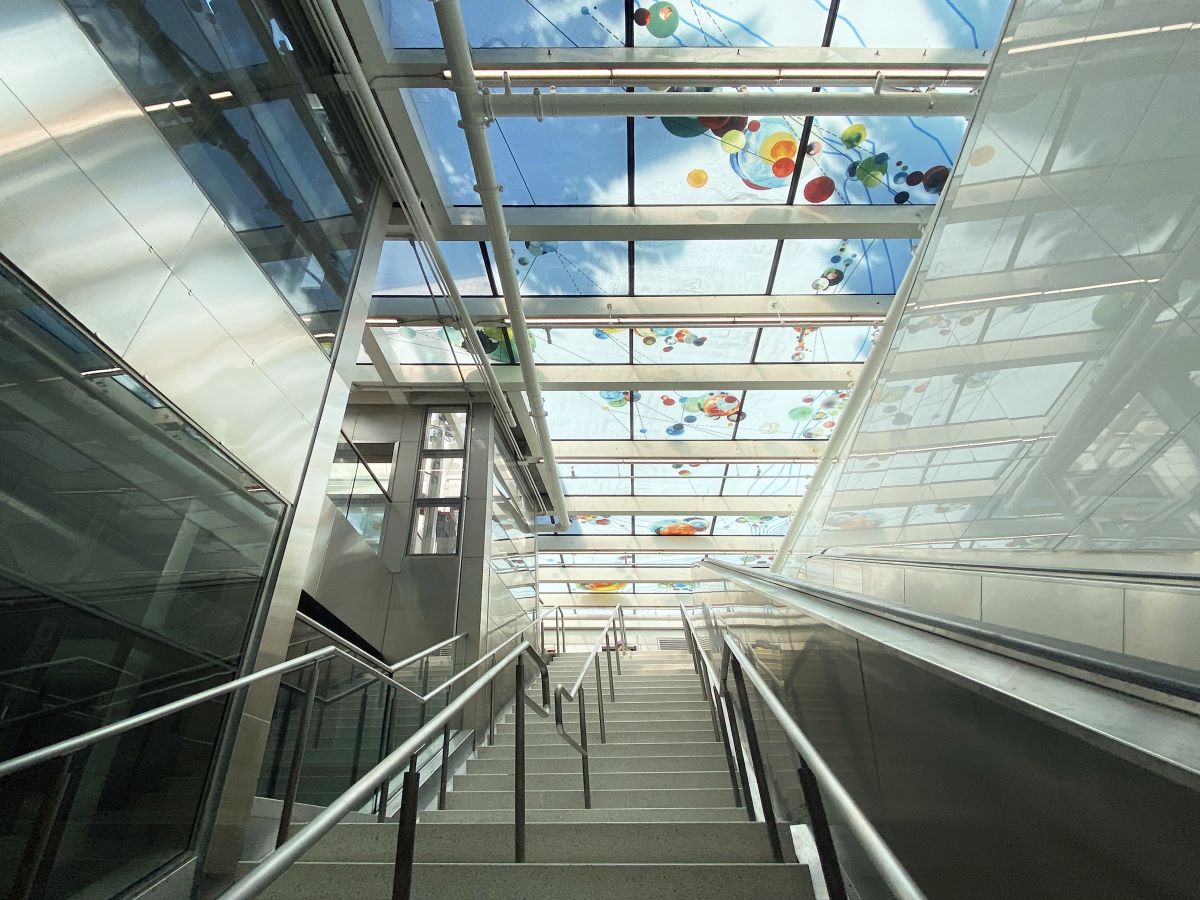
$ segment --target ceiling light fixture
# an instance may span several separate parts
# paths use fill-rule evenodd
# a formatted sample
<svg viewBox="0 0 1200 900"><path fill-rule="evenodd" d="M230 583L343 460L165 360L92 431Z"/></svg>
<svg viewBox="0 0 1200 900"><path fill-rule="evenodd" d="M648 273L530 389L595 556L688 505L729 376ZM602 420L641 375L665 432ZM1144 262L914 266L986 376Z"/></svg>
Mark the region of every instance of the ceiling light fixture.
<svg viewBox="0 0 1200 900"><path fill-rule="evenodd" d="M1123 31L1081 36L1046 42L1025 45L1007 49L1010 55L1083 44L1102 42L1116 39L1189 29L1200 29L1200 23L1189 21L1170 25L1149 27Z"/></svg>
<svg viewBox="0 0 1200 900"><path fill-rule="evenodd" d="M125 371L119 367L108 367L104 368L84 371L80 372L80 376L89 378L102 377L121 374Z"/></svg>
<svg viewBox="0 0 1200 900"><path fill-rule="evenodd" d="M543 83L651 81L728 81L740 84L754 81L787 82L873 81L881 72L885 79L914 80L941 83L952 81L980 82L986 76L986 65L975 68L950 68L942 66L914 67L842 67L828 66L794 67L742 67L736 66L655 68L651 67L539 68L509 69L475 69L474 76L480 82L511 83L532 82ZM452 81L452 72L445 68L442 73L443 80Z"/></svg>

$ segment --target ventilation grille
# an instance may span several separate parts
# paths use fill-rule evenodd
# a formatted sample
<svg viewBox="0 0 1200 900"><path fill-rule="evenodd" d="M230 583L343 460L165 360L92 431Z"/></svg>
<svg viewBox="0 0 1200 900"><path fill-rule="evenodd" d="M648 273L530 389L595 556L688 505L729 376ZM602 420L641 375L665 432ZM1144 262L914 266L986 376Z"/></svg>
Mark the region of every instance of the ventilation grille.
<svg viewBox="0 0 1200 900"><path fill-rule="evenodd" d="M681 637L677 638L671 637L658 637L658 649L665 651L688 651L690 648L685 638ZM709 649L707 637L700 634L698 641L702 649L706 651Z"/></svg>

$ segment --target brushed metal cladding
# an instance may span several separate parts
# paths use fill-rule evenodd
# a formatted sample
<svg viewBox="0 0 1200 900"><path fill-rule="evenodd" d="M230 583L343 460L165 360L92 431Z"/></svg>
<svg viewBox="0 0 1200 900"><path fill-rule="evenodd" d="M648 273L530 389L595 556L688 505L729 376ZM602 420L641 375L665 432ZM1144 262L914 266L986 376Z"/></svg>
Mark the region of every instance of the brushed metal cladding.
<svg viewBox="0 0 1200 900"><path fill-rule="evenodd" d="M385 568L378 555L327 498L321 512L318 533L329 517L328 543L324 551L324 561L313 598L376 647L383 643L393 574Z"/></svg>
<svg viewBox="0 0 1200 900"><path fill-rule="evenodd" d="M37 1L8 4L0 14L0 32L4 33L5 52L0 54L0 78L136 232L148 240L155 254L168 266L173 266L207 208L207 200L168 148L158 130L113 75L108 65L58 2ZM55 207L51 213L60 214L66 211Z"/></svg>
<svg viewBox="0 0 1200 900"><path fill-rule="evenodd" d="M849 617L836 625L774 597L727 582L730 592L708 595L709 607L754 654L760 667L779 679L778 695L930 900L982 897L1058 900L1064 898L1195 897L1200 865L1193 848L1200 839L1200 791L1107 749L1106 743L1090 741L986 692L921 665L905 652L906 640L884 643L848 629ZM873 891L870 870L834 815L831 823L842 863L861 896L886 896ZM786 754L770 753L774 779L787 797L795 780Z"/></svg>
<svg viewBox="0 0 1200 900"><path fill-rule="evenodd" d="M329 375L330 362L277 293L274 287L244 249L214 208L209 207L183 252L174 272L238 345L302 414L315 420Z"/></svg>
<svg viewBox="0 0 1200 900"><path fill-rule="evenodd" d="M73 314L117 354L123 354L171 272L166 265L78 167L5 84L0 84L0 250L20 269ZM0 21L0 58L10 56Z"/></svg>
<svg viewBox="0 0 1200 900"><path fill-rule="evenodd" d="M921 611L943 615L950 615L976 620L980 618L982 602L982 578L977 574L960 573L942 570L928 570L906 569L904 573L904 592L906 605Z"/></svg>
<svg viewBox="0 0 1200 900"><path fill-rule="evenodd" d="M1200 670L1200 601L1200 592L1183 589L1126 588L1124 608L1125 652L1131 655L1156 660Z"/></svg>
<svg viewBox="0 0 1200 900"><path fill-rule="evenodd" d="M264 374L177 277L171 276L139 329L124 358L170 398L179 398L184 409L230 452L290 499L296 496L313 426Z"/></svg>
<svg viewBox="0 0 1200 900"><path fill-rule="evenodd" d="M1118 652L1124 650L1124 590L1119 586L1108 586L1094 582L1069 582L1064 579L1046 580L986 574L982 579L982 621Z"/></svg>

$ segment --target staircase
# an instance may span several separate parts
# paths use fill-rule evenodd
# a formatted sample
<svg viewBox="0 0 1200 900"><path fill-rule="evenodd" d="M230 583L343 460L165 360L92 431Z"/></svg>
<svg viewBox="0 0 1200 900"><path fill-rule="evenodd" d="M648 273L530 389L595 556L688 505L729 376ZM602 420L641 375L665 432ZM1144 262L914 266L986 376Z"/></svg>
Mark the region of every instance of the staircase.
<svg viewBox="0 0 1200 900"><path fill-rule="evenodd" d="M513 792L515 715L511 710L499 721L493 746L482 746L451 781L445 810L422 810L416 834L414 898L507 898L590 898L711 898L814 897L807 865L773 862L765 824L748 821L746 810L737 807L723 751L687 652L640 651L622 659L623 675L616 677L616 702L605 699L607 742L601 744L593 675L585 679L593 809L584 809L579 753L556 733L552 719L526 712L526 864L513 863ZM263 895L281 898L390 898L397 832L395 824L347 823L340 825ZM587 655L566 653L551 664L551 684L572 684ZM569 732L578 739L578 709L565 710ZM781 836L791 860L790 838L785 828ZM605 687L607 693L607 666L601 653Z"/></svg>

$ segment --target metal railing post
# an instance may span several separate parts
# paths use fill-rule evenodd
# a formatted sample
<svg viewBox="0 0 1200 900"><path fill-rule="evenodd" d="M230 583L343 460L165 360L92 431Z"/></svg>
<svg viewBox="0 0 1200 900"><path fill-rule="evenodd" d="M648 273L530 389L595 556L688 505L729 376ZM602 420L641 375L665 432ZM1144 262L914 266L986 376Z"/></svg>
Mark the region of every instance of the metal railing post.
<svg viewBox="0 0 1200 900"><path fill-rule="evenodd" d="M516 691L515 695L516 717L514 790L514 855L516 863L524 863L526 854L525 843L526 793L525 762L525 738L524 653L516 658Z"/></svg>
<svg viewBox="0 0 1200 900"><path fill-rule="evenodd" d="M381 728L380 749L380 760L384 759L390 752L392 731L391 724L395 709L394 698L395 691L391 686L387 686L384 691L383 715ZM382 822L386 821L386 809L389 796L389 784L385 781L380 787L376 811L377 821Z"/></svg>
<svg viewBox="0 0 1200 900"><path fill-rule="evenodd" d="M287 840L300 783L301 771L307 744L308 732L316 696L320 661L316 661L310 671L304 698L304 703L298 725L297 735L284 795L276 841L277 848Z"/></svg>
<svg viewBox="0 0 1200 900"><path fill-rule="evenodd" d="M776 862L784 861L778 826L775 817L765 765L753 720L752 713L741 665L736 657L731 657L730 662L742 712L747 744L750 752L764 820L767 829L773 855ZM747 800L748 806L752 802L748 796Z"/></svg>
<svg viewBox="0 0 1200 900"><path fill-rule="evenodd" d="M489 695L488 733L487 746L494 746L495 737L494 733L495 711L495 697L494 680L489 683L488 697Z"/></svg>
<svg viewBox="0 0 1200 900"><path fill-rule="evenodd" d="M609 632L605 631L604 637L605 641L605 654L607 663L610 700L615 703L615 687L613 679L613 654L610 648ZM620 668L620 663L618 657L618 673Z"/></svg>
<svg viewBox="0 0 1200 900"><path fill-rule="evenodd" d="M439 787L437 809L444 810L445 806L448 782L448 770L450 743L450 727L448 722L443 728L442 739L441 762L439 777Z"/></svg>
<svg viewBox="0 0 1200 900"><path fill-rule="evenodd" d="M578 696L580 731L580 744L583 749L582 758L582 773L584 796L584 809L591 809L590 765L589 767L585 699L585 692L581 685Z"/></svg>
<svg viewBox="0 0 1200 900"><path fill-rule="evenodd" d="M597 699L600 738L601 744L606 743L606 731L603 696L602 679L600 667L596 666L595 668Z"/></svg>
<svg viewBox="0 0 1200 900"><path fill-rule="evenodd" d="M420 666L420 693L423 698L428 694L429 656L422 659ZM426 704L422 703L420 708L418 722L418 729L425 724L427 712Z"/></svg>
<svg viewBox="0 0 1200 900"><path fill-rule="evenodd" d="M742 807L741 793L739 789L738 776L730 743L730 735L726 727L724 716L720 706L719 696L716 686L710 686L713 708L717 710L717 720L719 724L719 737L724 750L736 807Z"/></svg>
<svg viewBox="0 0 1200 900"><path fill-rule="evenodd" d="M621 641L623 652L627 656L629 652L629 645L623 607L618 606L618 618L620 625Z"/></svg>
<svg viewBox="0 0 1200 900"><path fill-rule="evenodd" d="M812 770L797 752L798 765L797 769L807 809L810 824L830 900L847 900L848 896L833 840L818 781Z"/></svg>
<svg viewBox="0 0 1200 900"><path fill-rule="evenodd" d="M52 842L60 818L62 805L70 784L72 767L75 754L70 754L59 760L58 770L40 807L13 883L8 896L14 900L29 900L35 896L43 895L43 884L46 866L45 857Z"/></svg>
<svg viewBox="0 0 1200 900"><path fill-rule="evenodd" d="M616 654L616 661L617 673L618 675L622 674L621 665L621 655L618 651ZM610 624L609 629L605 631L606 645L606 649L608 649L609 643L609 636L616 620ZM618 617L619 617L622 608L618 605L616 612ZM610 648L608 652L611 657L613 652ZM611 665L610 667L610 685L611 683Z"/></svg>
<svg viewBox="0 0 1200 900"><path fill-rule="evenodd" d="M393 881L392 900L409 900L411 894L414 858L419 782L417 771L417 757L415 753L411 758L409 767L403 776L402 801L399 816Z"/></svg>

